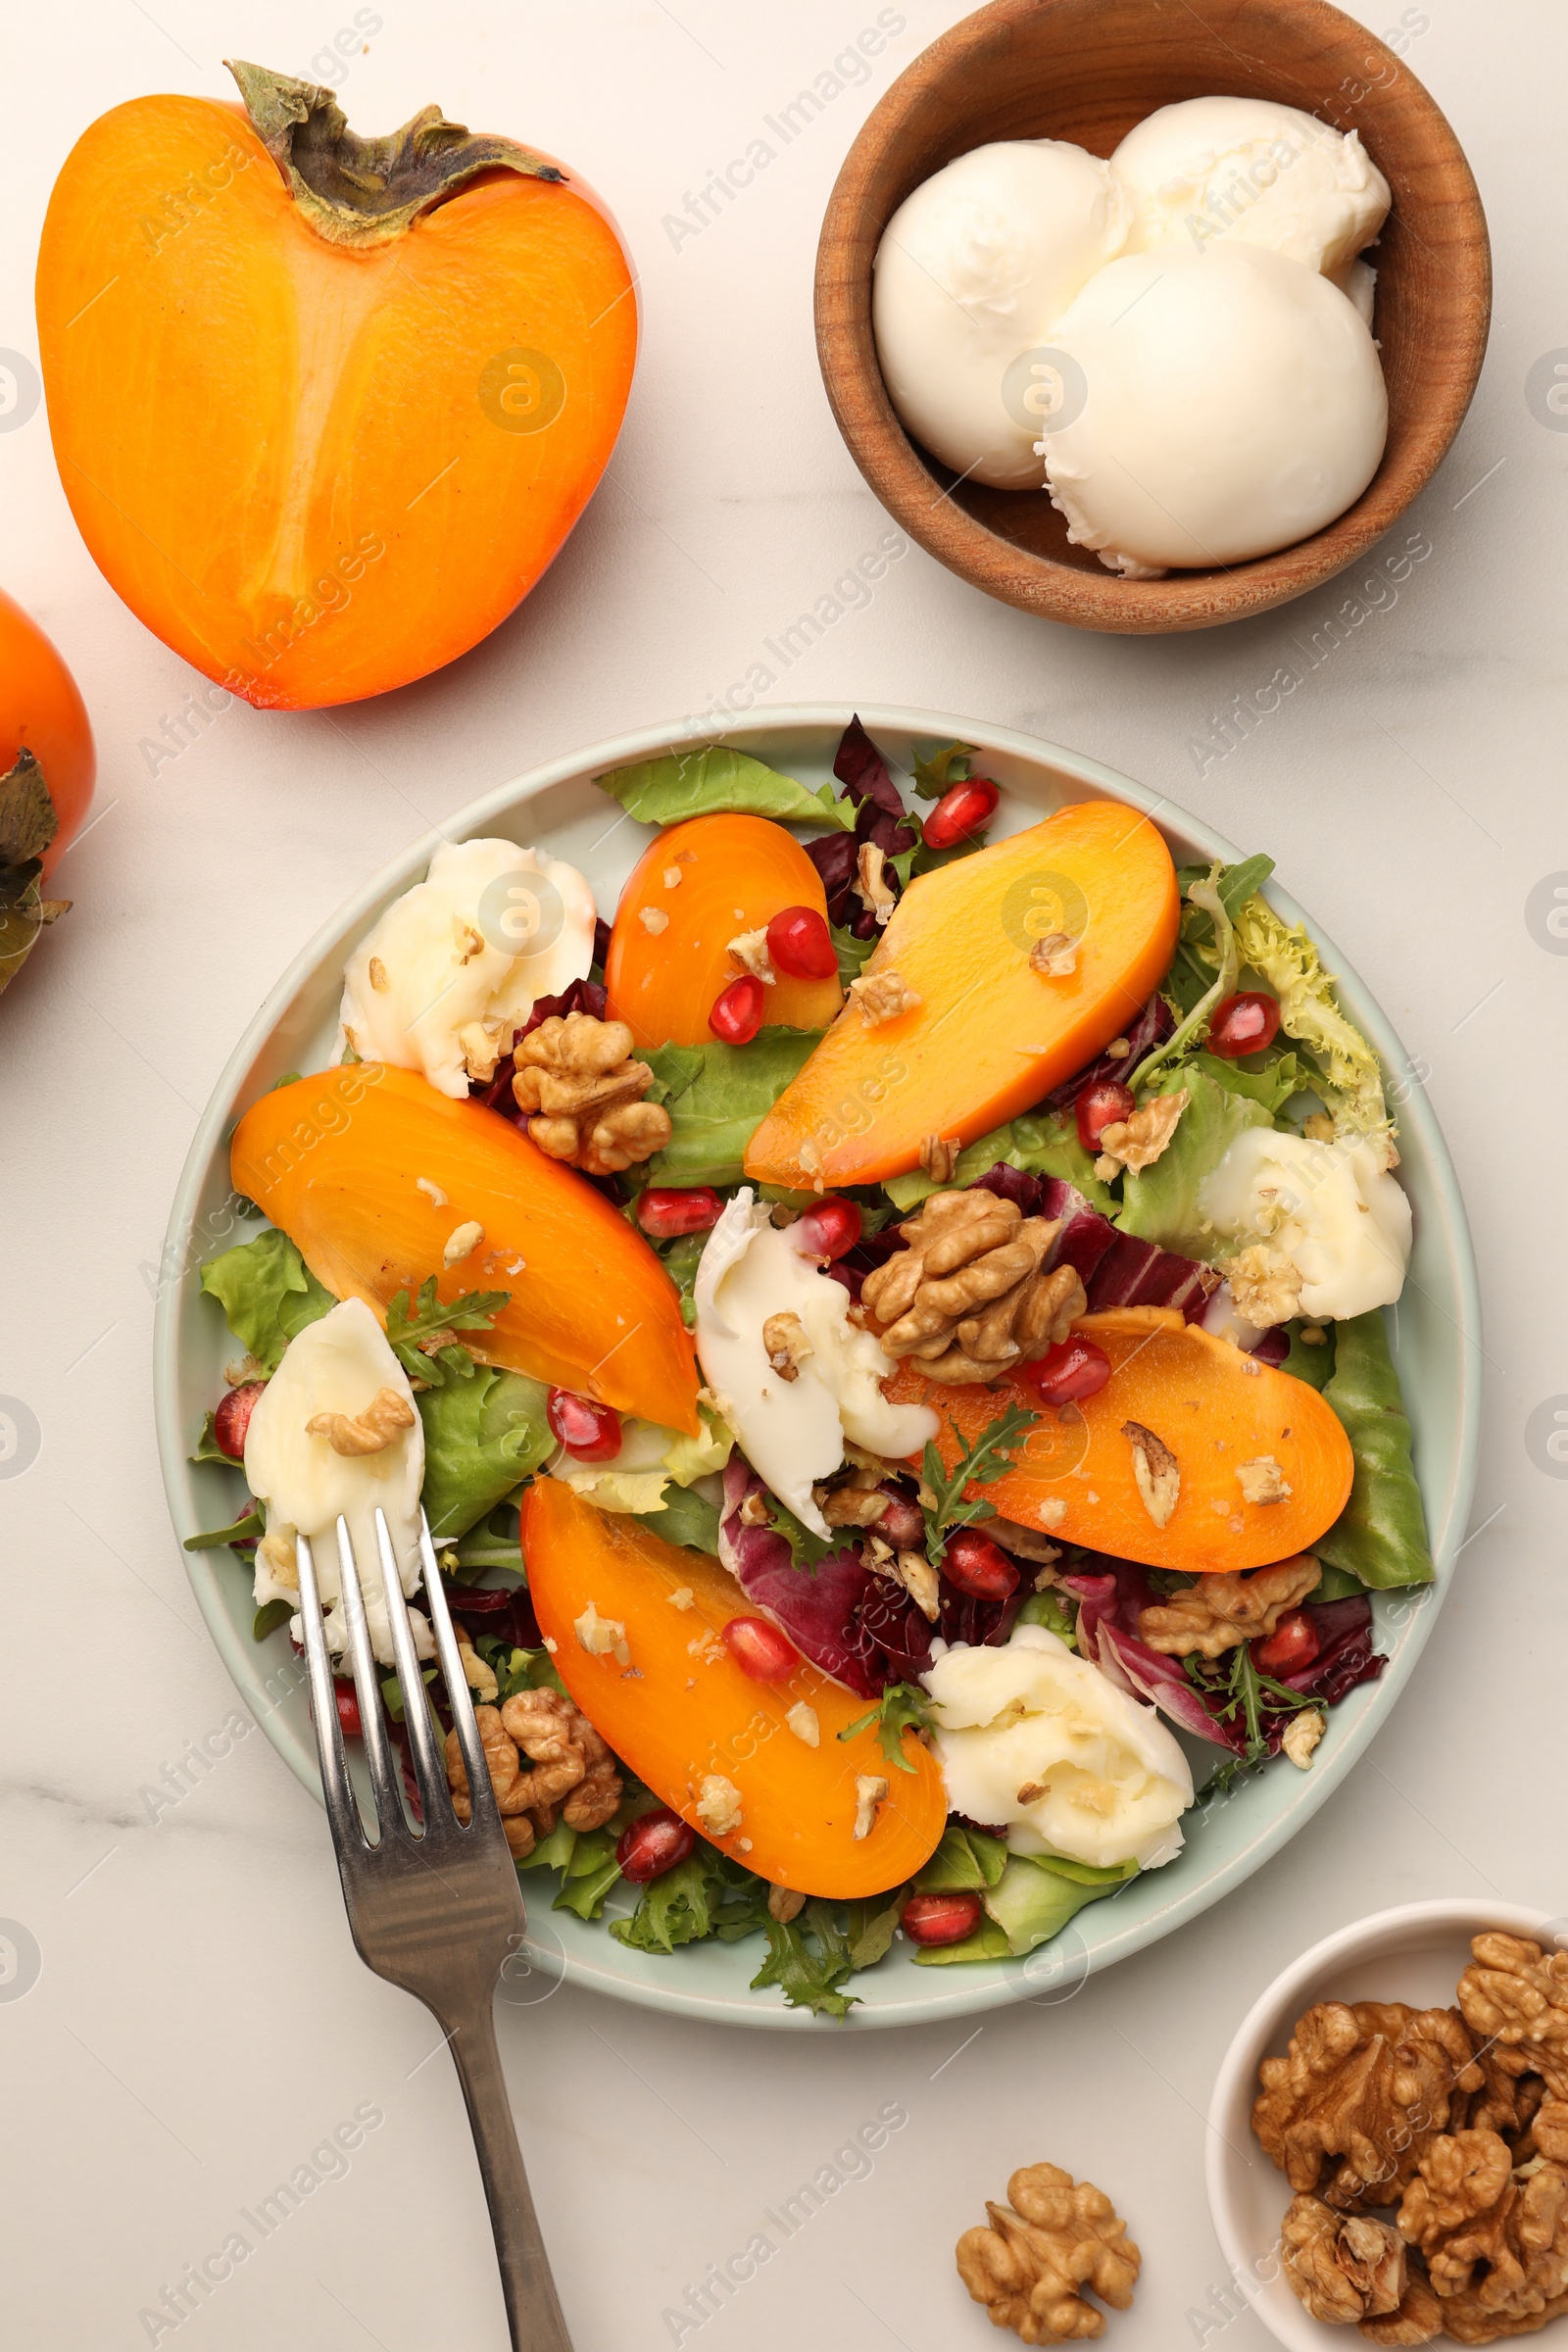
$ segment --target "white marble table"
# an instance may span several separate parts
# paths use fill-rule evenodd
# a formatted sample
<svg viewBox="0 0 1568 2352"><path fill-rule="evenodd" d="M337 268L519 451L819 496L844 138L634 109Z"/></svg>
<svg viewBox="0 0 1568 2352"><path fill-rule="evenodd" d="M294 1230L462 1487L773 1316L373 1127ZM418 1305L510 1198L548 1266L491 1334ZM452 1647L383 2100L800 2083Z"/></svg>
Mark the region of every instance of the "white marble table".
<svg viewBox="0 0 1568 2352"><path fill-rule="evenodd" d="M234 1037L284 963L364 874L479 792L578 743L706 707L887 527L835 433L817 376L808 311L816 223L845 146L887 80L961 10L951 0L902 0L886 52L699 234L667 222L878 15L870 0L799 0L787 11L700 0L449 0L438 10L380 0L368 53L340 68L351 121L381 131L435 97L455 118L529 137L575 163L610 198L641 265L646 339L626 432L594 507L535 597L466 661L382 703L306 717L228 710L170 760L151 752L199 680L124 610L84 553L59 487L42 412L0 436L1 579L49 628L80 679L100 745L97 820L62 873L76 907L0 1006L1 1387L36 1413L43 1446L25 1475L0 1480L4 1703L0 1912L35 1938L42 1974L0 2007L7 2343L32 2352L186 2342L246 2352L503 2346L502 2308L457 2083L422 2011L365 1972L349 1943L322 1816L258 1734L178 1793L180 1756L231 1717L235 1696L196 1615L156 1476L149 1396L152 1271L189 1133ZM986 602L912 550L761 699L861 698L979 713L1082 748L1277 857L1283 878L1353 956L1420 1060L1470 1200L1488 1307L1485 1456L1465 1569L1406 1696L1359 1771L1282 1856L1194 1928L1054 2007L993 2013L970 2031L755 2035L682 2025L570 1990L501 2015L505 2056L564 2303L580 2352L683 2342L771 2352L803 2342L941 2352L997 2342L956 2283L950 2249L1016 2163L1048 2154L1113 2189L1147 2255L1138 2307L1107 2331L1128 2352L1204 2341L1255 2352L1264 2331L1227 2293L1202 2193L1203 2116L1215 2065L1241 2012L1279 1966L1325 1931L1388 1901L1484 1890L1564 1911L1563 1468L1526 1441L1532 1411L1568 1388L1560 1215L1568 961L1528 903L1568 860L1562 809L1565 436L1526 406L1530 364L1568 341L1561 127L1568 19L1550 0L1431 0L1409 62L1448 111L1476 165L1497 247L1497 321L1476 408L1413 518L1431 555L1315 668L1299 655L1355 578L1275 615L1211 634L1140 643L1069 633ZM77 131L122 98L168 88L226 96L223 49L317 74L348 6L88 0L78 9L9 12L0 344L36 357L30 276L49 183ZM908 2118L702 2324L664 2316L880 2112ZM1222 757L1194 755L1218 716L1294 659L1304 683ZM239 2230L253 2249L178 2318L167 2291ZM291 2176L310 2189L264 2231L242 2219ZM354 2116L380 2118L347 2156L314 2155Z"/></svg>

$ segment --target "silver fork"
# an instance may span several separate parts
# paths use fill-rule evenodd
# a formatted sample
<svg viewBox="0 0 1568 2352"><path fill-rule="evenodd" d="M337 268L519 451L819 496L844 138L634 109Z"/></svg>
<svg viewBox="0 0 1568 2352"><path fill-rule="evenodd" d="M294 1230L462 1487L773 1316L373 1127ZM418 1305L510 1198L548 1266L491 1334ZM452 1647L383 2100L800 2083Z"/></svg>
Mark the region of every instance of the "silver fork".
<svg viewBox="0 0 1568 2352"><path fill-rule="evenodd" d="M524 1937L526 1914L496 1803L427 1525L420 1515L424 1594L470 1791L472 1821L466 1827L456 1819L384 1514L377 1507L375 1522L379 1568L423 1814L422 1835L410 1826L369 1642L360 1578L346 1520L336 1522L341 1583L378 1837L368 1838L347 1768L311 1543L298 1538L297 1556L313 1712L326 1807L353 1938L366 1966L425 2003L445 2034L463 2088L491 2220L514 2352L571 2352L525 2174L494 2037L493 1997L500 1970Z"/></svg>

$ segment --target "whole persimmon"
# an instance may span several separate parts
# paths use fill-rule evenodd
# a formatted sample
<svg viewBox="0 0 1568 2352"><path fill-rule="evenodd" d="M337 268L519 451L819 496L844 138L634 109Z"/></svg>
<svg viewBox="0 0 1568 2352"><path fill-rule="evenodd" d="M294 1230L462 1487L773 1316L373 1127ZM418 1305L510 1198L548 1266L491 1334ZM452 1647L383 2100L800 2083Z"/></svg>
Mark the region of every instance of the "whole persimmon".
<svg viewBox="0 0 1568 2352"><path fill-rule="evenodd" d="M41 886L79 828L92 795L95 767L93 739L83 701L58 650L20 605L0 590L0 989L16 974L43 925L53 921L70 903L45 898Z"/></svg>
<svg viewBox="0 0 1568 2352"><path fill-rule="evenodd" d="M439 668L490 633L538 580L586 506L613 448L629 391L638 338L634 277L613 220L574 173L503 136L473 136L430 106L385 138L357 137L328 89L235 62L244 108L174 94L134 99L94 122L66 160L47 208L36 281L41 357L54 449L74 517L105 577L151 630L207 675L261 708L318 708L374 695Z"/></svg>

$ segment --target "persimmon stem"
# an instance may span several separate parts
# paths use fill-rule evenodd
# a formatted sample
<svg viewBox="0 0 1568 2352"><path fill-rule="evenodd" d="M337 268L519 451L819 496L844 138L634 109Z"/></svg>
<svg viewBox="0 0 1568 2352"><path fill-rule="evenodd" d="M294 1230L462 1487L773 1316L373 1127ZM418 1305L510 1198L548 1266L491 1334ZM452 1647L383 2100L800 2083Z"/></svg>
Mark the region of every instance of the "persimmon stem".
<svg viewBox="0 0 1568 2352"><path fill-rule="evenodd" d="M565 174L525 147L500 135L471 135L464 125L447 121L436 104L423 109L396 132L367 139L351 130L331 89L241 61L227 61L254 128L279 169L305 220L327 242L366 247L390 241L477 174L498 168L548 181L564 181Z"/></svg>

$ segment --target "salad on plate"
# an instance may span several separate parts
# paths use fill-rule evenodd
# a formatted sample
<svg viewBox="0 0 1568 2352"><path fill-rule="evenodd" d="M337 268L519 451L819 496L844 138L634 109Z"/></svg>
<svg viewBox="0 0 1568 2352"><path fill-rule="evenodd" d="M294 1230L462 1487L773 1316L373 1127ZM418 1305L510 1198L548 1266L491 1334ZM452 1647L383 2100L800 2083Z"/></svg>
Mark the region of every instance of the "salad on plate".
<svg viewBox="0 0 1568 2352"><path fill-rule="evenodd" d="M232 1185L258 1228L200 1271L237 1348L194 1458L243 1467L249 1504L192 1546L233 1548L254 1580L256 1639L300 1642L297 1537L314 1539L345 1732L360 1730L331 1534L341 1516L368 1564L382 1512L406 1593L416 1595L429 1524L497 1795L517 1868L555 1874L555 1903L650 1956L710 1937L766 1942L753 1986L843 2018L861 1970L1022 1956L1145 1873L1177 1866L1196 1797L1258 1769L1310 1771L1342 1698L1382 1672L1369 1593L1434 1576L1384 1314L1404 1285L1412 1226L1378 1058L1342 1009L1313 941L1268 903L1269 858L1177 869L1156 826L1121 802L1086 799L992 842L1001 794L957 742L917 757L906 795L858 719L818 792L723 744L642 761L599 781L653 836L608 921L568 861L506 838L448 843L353 950L329 1066L285 1079L246 1109L231 1139ZM394 1734L441 1689L402 1690L373 1575L367 1614ZM457 1739L440 1721L459 1817L469 1799Z"/></svg>

